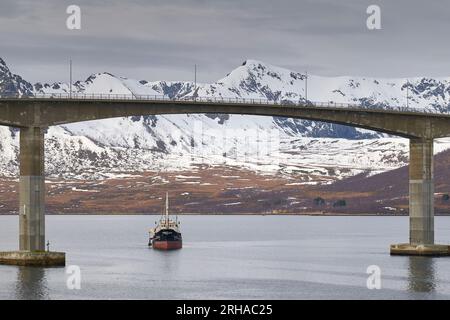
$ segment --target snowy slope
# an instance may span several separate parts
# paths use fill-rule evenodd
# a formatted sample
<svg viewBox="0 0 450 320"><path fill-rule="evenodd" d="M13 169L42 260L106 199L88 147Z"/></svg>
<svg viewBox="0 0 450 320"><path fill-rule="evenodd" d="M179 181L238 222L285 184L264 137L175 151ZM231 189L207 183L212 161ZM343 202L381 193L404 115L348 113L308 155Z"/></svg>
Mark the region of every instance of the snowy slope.
<svg viewBox="0 0 450 320"><path fill-rule="evenodd" d="M0 95L3 94L9 95L13 94L28 95L32 95L34 89L32 85L24 80L19 76L11 73L4 60L0 58Z"/></svg>
<svg viewBox="0 0 450 320"><path fill-rule="evenodd" d="M361 77L322 77L308 74L307 81L308 101L319 102L351 103L372 106L382 106L386 108L402 108L406 107L425 110L432 112L450 112L450 78L431 79L427 78L395 79L380 79ZM278 101L282 100L305 101L306 74L292 71L253 60L247 60L243 65L237 68L224 78L213 84L203 85L198 91L198 96L206 96L252 98L262 98ZM409 92L409 97L407 105L407 96Z"/></svg>

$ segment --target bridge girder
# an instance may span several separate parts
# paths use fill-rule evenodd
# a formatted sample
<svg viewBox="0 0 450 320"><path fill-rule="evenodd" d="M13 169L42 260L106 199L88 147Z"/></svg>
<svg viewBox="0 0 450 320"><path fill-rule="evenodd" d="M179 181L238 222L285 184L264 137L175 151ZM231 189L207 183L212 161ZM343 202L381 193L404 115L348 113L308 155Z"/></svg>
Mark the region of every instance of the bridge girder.
<svg viewBox="0 0 450 320"><path fill-rule="evenodd" d="M120 117L172 114L214 113L281 117L320 121L357 127L409 138L431 139L450 136L450 115L371 109L362 109L306 106L296 106L269 104L207 103L209 102L174 101L103 100L99 99L86 100L66 99L1 99L0 104L0 124L17 127L43 127L78 122Z"/></svg>

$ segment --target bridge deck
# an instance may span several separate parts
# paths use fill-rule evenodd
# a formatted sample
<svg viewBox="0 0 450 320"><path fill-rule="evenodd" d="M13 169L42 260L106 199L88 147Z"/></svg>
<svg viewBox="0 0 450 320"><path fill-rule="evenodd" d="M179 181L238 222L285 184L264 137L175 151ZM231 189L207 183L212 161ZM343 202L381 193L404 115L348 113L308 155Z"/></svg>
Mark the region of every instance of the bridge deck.
<svg viewBox="0 0 450 320"><path fill-rule="evenodd" d="M185 104L198 103L232 105L245 105L249 106L262 105L277 107L282 106L323 108L335 110L362 110L370 112L380 112L410 114L422 114L438 116L450 117L450 113L446 114L433 112L427 109L398 106L389 106L376 104L374 105L364 105L356 103L344 103L329 101L325 102L309 101L301 101L283 100L279 101L259 98L242 98L220 97L195 97L171 98L166 95L147 95L125 94L79 94L59 93L57 94L36 94L32 96L6 95L0 95L0 101L22 101L39 99L44 101L53 102L56 100L68 102L71 101L88 101L101 103L105 101L113 101L126 104L131 102L140 103L160 103L165 102Z"/></svg>

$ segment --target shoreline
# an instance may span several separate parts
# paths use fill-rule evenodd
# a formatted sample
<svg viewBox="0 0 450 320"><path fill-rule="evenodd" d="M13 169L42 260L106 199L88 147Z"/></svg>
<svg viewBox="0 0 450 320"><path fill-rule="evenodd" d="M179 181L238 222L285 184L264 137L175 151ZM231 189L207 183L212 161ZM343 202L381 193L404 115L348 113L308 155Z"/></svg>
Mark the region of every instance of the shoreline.
<svg viewBox="0 0 450 320"><path fill-rule="evenodd" d="M356 214L348 213L325 213L322 212L318 213L284 213L274 214L266 213L268 214L260 213L206 213L172 213L169 215L188 216L310 216L321 217L340 216L344 217L355 216L364 216L397 217L406 217L410 215L406 214L395 214L373 213L360 213ZM61 214L49 213L45 216L160 216L160 213L126 213L120 212L114 213L79 213ZM18 216L18 213L10 214L4 214L0 213L0 216ZM450 216L450 212L449 214L435 214L435 216Z"/></svg>

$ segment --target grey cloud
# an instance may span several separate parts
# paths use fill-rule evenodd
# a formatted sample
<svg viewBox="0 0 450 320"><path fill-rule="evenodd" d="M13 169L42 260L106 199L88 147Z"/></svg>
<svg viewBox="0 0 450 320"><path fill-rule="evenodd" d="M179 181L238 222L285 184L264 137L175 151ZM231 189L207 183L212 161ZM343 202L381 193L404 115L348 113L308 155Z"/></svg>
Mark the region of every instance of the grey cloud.
<svg viewBox="0 0 450 320"><path fill-rule="evenodd" d="M325 75L359 75L393 77L422 75L437 76L450 75L446 67L450 50L447 33L450 28L450 4L443 0L436 0L431 3L415 0L278 0L159 0L155 1L83 0L74 1L46 0L1 0L0 5L0 54L10 65L12 70L33 82L65 80L69 55L75 62L76 77L83 78L95 72L104 71L139 79L192 80L193 64L199 64L199 80L209 82L221 78L247 58L257 59L296 70ZM81 5L83 22L81 31L68 31L64 26L66 17L65 8L72 3ZM365 26L367 16L365 10L369 4L380 4L382 11L382 30L369 31Z"/></svg>

